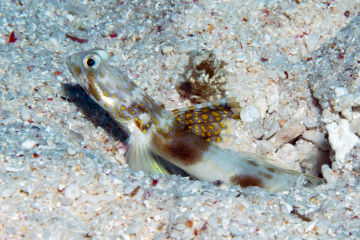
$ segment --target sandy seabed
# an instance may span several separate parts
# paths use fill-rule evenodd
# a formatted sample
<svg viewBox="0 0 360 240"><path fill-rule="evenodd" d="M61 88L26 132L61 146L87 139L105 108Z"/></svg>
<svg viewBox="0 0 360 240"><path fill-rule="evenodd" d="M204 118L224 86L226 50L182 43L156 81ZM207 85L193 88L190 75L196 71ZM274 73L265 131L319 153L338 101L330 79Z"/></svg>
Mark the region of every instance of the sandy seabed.
<svg viewBox="0 0 360 240"><path fill-rule="evenodd" d="M355 0L343 1L234 1L199 0L169 1L132 0L126 1L0 1L0 239L234 239L360 239L360 188L359 184L360 162L360 74L360 2ZM319 175L323 162L332 167L322 169L328 183L313 189L296 186L288 191L274 193L258 188L242 189L236 186L218 185L177 176L162 176L146 174L129 169L123 155L124 150L118 140L124 140L124 135L101 110L92 103L70 75L64 60L69 54L94 47L104 48L113 55L111 64L118 67L158 102L170 109L189 106L191 101L180 96L175 87L189 69L189 53L201 49L212 51L216 59L225 63L224 95L237 98L243 109L241 116L243 120L234 127L235 140L230 144L235 150L258 153L277 159L279 163L295 170Z"/></svg>

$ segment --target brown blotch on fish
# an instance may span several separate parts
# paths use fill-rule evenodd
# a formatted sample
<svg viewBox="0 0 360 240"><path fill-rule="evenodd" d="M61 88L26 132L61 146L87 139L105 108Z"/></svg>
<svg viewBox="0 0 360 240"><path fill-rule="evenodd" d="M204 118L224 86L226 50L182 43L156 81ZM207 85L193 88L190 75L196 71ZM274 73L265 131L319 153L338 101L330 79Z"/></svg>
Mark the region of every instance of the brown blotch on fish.
<svg viewBox="0 0 360 240"><path fill-rule="evenodd" d="M276 172L276 169L272 167L266 167L266 168L268 171L273 173Z"/></svg>
<svg viewBox="0 0 360 240"><path fill-rule="evenodd" d="M256 167L260 165L254 161L248 160L246 162L251 165Z"/></svg>
<svg viewBox="0 0 360 240"><path fill-rule="evenodd" d="M242 188L246 188L252 186L264 187L264 185L261 179L258 178L251 175L233 175L230 180L232 184L236 185L240 185Z"/></svg>
<svg viewBox="0 0 360 240"><path fill-rule="evenodd" d="M198 136L190 134L183 132L178 133L180 134L175 134L171 136L167 134L161 133L154 133L152 136L152 142L154 147L158 149L159 154L166 158L168 156L176 159L180 162L185 165L190 165L195 164L202 160L203 153L207 150L209 146L209 142L205 141Z"/></svg>

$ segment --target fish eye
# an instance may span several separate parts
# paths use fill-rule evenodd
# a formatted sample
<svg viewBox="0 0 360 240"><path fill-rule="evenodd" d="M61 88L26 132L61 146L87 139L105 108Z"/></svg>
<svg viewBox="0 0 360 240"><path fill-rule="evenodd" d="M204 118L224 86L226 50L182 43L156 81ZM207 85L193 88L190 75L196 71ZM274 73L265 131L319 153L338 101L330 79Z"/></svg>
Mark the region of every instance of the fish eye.
<svg viewBox="0 0 360 240"><path fill-rule="evenodd" d="M99 67L101 60L100 56L96 54L90 54L86 56L83 61L83 64L86 69L96 70Z"/></svg>
<svg viewBox="0 0 360 240"><path fill-rule="evenodd" d="M87 66L91 67L95 65L95 60L91 58L87 59L87 63L86 61L87 65Z"/></svg>

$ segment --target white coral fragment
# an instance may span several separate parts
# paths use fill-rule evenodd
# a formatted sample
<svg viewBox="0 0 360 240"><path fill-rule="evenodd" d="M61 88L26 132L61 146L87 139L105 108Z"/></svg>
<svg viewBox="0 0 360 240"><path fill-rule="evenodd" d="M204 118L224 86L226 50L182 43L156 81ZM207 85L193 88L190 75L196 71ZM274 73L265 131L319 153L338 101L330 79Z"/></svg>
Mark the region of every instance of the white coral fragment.
<svg viewBox="0 0 360 240"><path fill-rule="evenodd" d="M356 107L360 106L360 92L359 92L352 94L346 94L346 92L336 93L337 97L338 96L335 101L334 106L334 110L337 111L342 111L346 109L348 109L352 107Z"/></svg>
<svg viewBox="0 0 360 240"><path fill-rule="evenodd" d="M325 125L329 135L329 141L332 148L335 152L335 160L339 162L343 162L347 153L351 152L350 151L354 146L356 144L360 141L358 137L350 130L350 125L348 121L344 119L340 119L339 124L333 123Z"/></svg>
<svg viewBox="0 0 360 240"><path fill-rule="evenodd" d="M323 176L328 184L329 185L331 186L336 184L337 180L337 177L333 172L328 165L324 164L325 165L322 165L321 169Z"/></svg>
<svg viewBox="0 0 360 240"><path fill-rule="evenodd" d="M330 149L330 147L328 142L324 134L319 132L315 130L307 130L309 131L305 131L302 135L302 138L313 143L322 149L326 151Z"/></svg>

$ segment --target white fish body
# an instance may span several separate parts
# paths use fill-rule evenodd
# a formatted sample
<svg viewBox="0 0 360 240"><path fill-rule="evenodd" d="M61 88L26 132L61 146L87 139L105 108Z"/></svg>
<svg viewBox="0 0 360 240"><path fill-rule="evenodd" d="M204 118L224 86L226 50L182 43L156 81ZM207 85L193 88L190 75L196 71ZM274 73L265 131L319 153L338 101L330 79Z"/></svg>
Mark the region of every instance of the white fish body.
<svg viewBox="0 0 360 240"><path fill-rule="evenodd" d="M270 164L254 154L244 153L218 147L216 143L224 141L222 133L228 129L227 121L230 119L239 120L240 106L232 99L223 99L218 101L200 104L187 108L169 111L162 108L149 96L124 74L108 64L109 54L103 49L92 49L88 51L76 53L68 57L67 64L72 74L89 96L110 114L112 118L128 130L130 134L128 145L127 160L131 168L157 174L170 174L171 163L197 179L209 181L222 181L229 184L239 185L243 187L255 186L262 187L275 191L286 189L294 185L298 176L303 176L310 187L322 183L322 179L312 176L289 170Z"/></svg>

